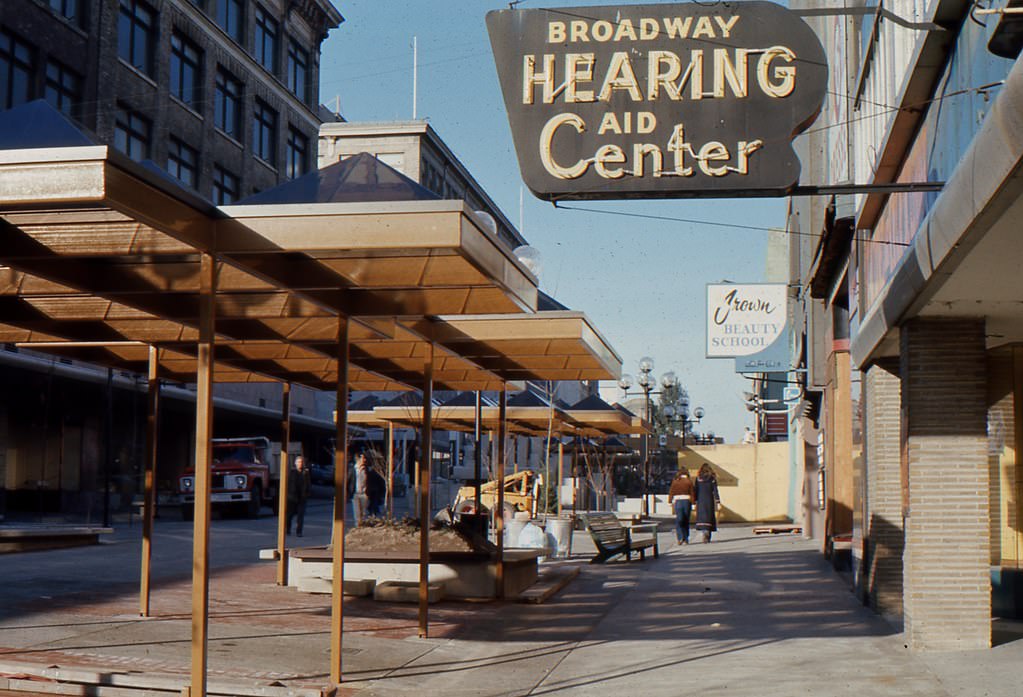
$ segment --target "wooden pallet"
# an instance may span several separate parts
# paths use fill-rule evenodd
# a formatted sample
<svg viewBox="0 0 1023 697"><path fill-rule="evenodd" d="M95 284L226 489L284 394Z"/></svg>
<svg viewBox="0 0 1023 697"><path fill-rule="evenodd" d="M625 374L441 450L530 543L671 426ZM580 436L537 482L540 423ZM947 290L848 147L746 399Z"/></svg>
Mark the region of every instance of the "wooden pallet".
<svg viewBox="0 0 1023 697"><path fill-rule="evenodd" d="M753 533L757 535L766 534L802 534L802 527L795 525L770 525L768 526L759 526L753 528Z"/></svg>

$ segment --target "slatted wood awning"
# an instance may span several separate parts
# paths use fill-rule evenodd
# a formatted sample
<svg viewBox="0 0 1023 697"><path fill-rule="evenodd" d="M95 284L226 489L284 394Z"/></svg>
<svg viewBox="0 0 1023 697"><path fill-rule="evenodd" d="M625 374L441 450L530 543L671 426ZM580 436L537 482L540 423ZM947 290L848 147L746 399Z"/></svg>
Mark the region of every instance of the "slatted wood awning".
<svg viewBox="0 0 1023 697"><path fill-rule="evenodd" d="M621 360L580 313L538 316L536 278L488 231L462 201L419 200L351 203L286 203L215 207L157 171L135 163L107 146L83 146L0 150L0 339L108 366L149 373L151 422L154 426L160 377L197 382L195 547L193 551L192 694L205 695L209 563L208 544L212 381L254 382L271 380L337 390L342 406L349 389L389 390L422 385L428 399L432 389L503 390L508 381L605 379L617 377ZM331 681L340 683L344 514L334 520L335 577L332 609ZM145 542L150 540L155 442L151 433L147 462ZM344 418L339 424L334 495L344 496ZM421 489L428 497L429 465L421 470ZM420 605L420 633L426 634L425 599ZM430 419L425 419L424 442L430 442Z"/></svg>
<svg viewBox="0 0 1023 697"><path fill-rule="evenodd" d="M217 208L104 146L0 151L0 341L37 344L46 350L125 369L144 371L148 343L168 348L160 357L164 376L188 381L199 316L199 257L209 251L218 259L216 283L217 381L283 380L323 389L335 384L338 315L353 317L350 383L354 389L397 389L421 380L424 342L400 326L398 319L466 312L523 312L536 308L536 279L500 244L477 224L474 214L460 201L254 205ZM475 364L442 350L436 384L445 389L495 389L499 382Z"/></svg>

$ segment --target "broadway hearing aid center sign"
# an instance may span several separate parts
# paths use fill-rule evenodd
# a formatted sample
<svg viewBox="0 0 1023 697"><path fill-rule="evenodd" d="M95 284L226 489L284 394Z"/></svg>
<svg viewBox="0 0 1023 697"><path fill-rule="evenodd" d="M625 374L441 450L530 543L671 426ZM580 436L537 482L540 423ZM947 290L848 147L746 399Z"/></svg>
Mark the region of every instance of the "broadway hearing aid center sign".
<svg viewBox="0 0 1023 697"><path fill-rule="evenodd" d="M787 371L790 362L787 331L787 286L783 284L707 284L707 341L706 354L708 358L736 358L736 372L766 372Z"/></svg>
<svg viewBox="0 0 1023 697"><path fill-rule="evenodd" d="M798 182L800 165L790 140L812 123L821 109L827 86L827 63L821 44L809 26L789 10L773 3L755 1L706 4L665 4L492 11L486 18L523 179L535 195L546 200L756 195L783 195Z"/></svg>

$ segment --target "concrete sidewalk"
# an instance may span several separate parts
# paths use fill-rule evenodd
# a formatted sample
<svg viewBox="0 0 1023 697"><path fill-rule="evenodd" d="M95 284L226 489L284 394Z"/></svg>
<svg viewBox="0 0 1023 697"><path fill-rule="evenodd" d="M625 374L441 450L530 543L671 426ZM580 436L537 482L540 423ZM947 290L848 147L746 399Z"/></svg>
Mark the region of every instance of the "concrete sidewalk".
<svg viewBox="0 0 1023 697"><path fill-rule="evenodd" d="M431 638L417 639L416 607L346 599L343 695L511 696L516 695L779 695L1018 695L1023 641L1010 641L989 651L918 656L905 649L898 633L859 603L810 542L792 536L754 537L748 527L721 530L712 544L677 547L662 534L662 557L641 562L588 565L589 536L576 533L574 564L583 565L581 576L544 605L443 602L431 608ZM0 588L0 675L47 675L64 679L63 686L37 680L38 691L74 690L73 679L134 687L134 691L106 690L108 694L171 694L188 683L190 577L170 577L155 584L152 619L138 619L135 580L78 588L65 579L58 587L30 589ZM326 681L329 640L329 597L304 595L275 585L272 563L218 569L212 578L209 656L211 693L252 695L317 694ZM31 561L35 555L3 556L3 564ZM104 694L86 686L77 694Z"/></svg>

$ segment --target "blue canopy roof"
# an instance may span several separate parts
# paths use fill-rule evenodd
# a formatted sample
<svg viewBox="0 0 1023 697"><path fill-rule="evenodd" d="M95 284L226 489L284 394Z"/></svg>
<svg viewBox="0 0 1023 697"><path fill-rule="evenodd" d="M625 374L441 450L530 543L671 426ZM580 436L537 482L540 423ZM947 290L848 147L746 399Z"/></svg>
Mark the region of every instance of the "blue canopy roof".
<svg viewBox="0 0 1023 697"><path fill-rule="evenodd" d="M71 147L93 146L97 144L67 117L44 100L35 100L0 112L0 150Z"/></svg>
<svg viewBox="0 0 1023 697"><path fill-rule="evenodd" d="M253 195L239 201L236 205L263 205L286 204L378 202L397 201L436 200L440 197L398 171L369 154L364 152Z"/></svg>

